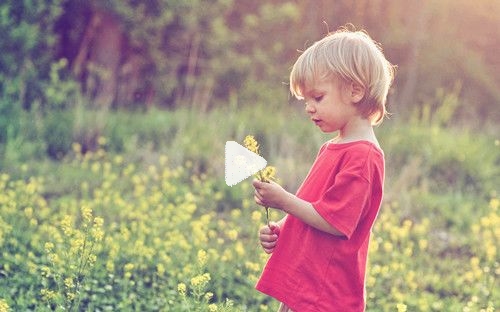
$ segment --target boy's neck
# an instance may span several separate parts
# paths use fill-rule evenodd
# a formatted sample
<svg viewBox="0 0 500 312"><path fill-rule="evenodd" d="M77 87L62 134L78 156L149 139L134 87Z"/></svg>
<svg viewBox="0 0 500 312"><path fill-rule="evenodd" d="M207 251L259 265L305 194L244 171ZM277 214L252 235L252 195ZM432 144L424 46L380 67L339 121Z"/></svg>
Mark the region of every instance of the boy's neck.
<svg viewBox="0 0 500 312"><path fill-rule="evenodd" d="M377 146L379 146L373 127L371 124L370 120L362 118L355 118L345 125L339 132L337 136L332 142L339 143L346 143L358 141L367 141L371 142Z"/></svg>

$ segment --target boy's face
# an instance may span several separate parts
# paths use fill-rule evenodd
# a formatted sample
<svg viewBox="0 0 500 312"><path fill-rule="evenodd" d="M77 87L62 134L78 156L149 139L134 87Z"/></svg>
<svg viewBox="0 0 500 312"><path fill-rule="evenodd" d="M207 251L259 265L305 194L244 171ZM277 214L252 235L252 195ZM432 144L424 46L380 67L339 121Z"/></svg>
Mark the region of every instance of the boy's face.
<svg viewBox="0 0 500 312"><path fill-rule="evenodd" d="M311 119L323 132L328 133L344 129L347 124L355 118L359 118L359 114L353 102L351 88L348 84L341 83L339 79L328 79L319 81L302 92L306 102L305 109Z"/></svg>

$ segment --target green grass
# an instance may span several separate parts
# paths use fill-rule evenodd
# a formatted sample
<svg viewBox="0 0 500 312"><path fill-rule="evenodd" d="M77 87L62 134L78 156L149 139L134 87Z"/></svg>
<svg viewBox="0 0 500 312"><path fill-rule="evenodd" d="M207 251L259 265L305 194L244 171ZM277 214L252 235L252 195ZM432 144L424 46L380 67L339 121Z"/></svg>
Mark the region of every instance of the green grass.
<svg viewBox="0 0 500 312"><path fill-rule="evenodd" d="M206 113L180 109L175 111L151 111L144 113L108 112L99 127L85 130L96 135L95 151L80 155L77 146L60 161L37 157L30 161L28 155L16 156L12 149L0 177L0 307L3 300L13 310L48 310L79 305L80 310L207 311L214 309L232 311L274 311L277 304L252 288L267 257L259 250L256 234L258 227L265 222L263 212L252 202L252 191L248 180L231 188L224 184L224 145L227 140L242 141L245 135L253 133L261 144L261 150L268 163L277 167L277 176L285 187L294 192L306 174L321 144L329 138L310 124L299 107L269 108L261 106L238 109L219 108ZM406 306L408 311L477 311L498 308L499 284L498 228L500 148L498 138L484 134L413 123L407 124L391 119L376 130L385 152L387 165L386 194L372 242L367 290L369 311L393 311ZM78 237L85 237L96 246L85 254L96 258L95 264L79 275L54 258L78 261L85 253L69 252L78 242ZM92 233L94 218L102 218L104 237L99 241ZM81 282L78 291L64 283L67 278ZM92 218L86 223L83 207L92 209ZM62 220L70 220L71 234L64 230ZM96 120L89 111L80 120ZM233 307L224 306L227 298L233 301ZM53 243L55 247L47 252L46 243ZM273 210L271 217L275 219L280 215Z"/></svg>

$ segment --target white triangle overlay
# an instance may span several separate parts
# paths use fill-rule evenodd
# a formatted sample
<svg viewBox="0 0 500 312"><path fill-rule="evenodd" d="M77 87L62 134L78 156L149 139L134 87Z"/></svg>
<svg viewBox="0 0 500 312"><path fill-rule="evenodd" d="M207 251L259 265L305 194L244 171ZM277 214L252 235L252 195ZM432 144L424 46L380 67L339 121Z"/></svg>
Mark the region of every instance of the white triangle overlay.
<svg viewBox="0 0 500 312"><path fill-rule="evenodd" d="M233 186L266 167L267 161L262 157L251 151L234 141L227 141L225 147L225 181L228 186Z"/></svg>

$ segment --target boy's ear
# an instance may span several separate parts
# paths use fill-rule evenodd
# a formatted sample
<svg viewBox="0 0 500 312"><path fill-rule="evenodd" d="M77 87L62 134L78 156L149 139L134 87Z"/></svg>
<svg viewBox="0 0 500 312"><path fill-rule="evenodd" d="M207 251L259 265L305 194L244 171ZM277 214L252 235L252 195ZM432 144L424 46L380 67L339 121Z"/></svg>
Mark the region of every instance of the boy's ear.
<svg viewBox="0 0 500 312"><path fill-rule="evenodd" d="M365 88L361 85L355 82L351 82L351 89L350 87L351 94L351 98L354 103L358 103L359 102L364 98L365 94Z"/></svg>

